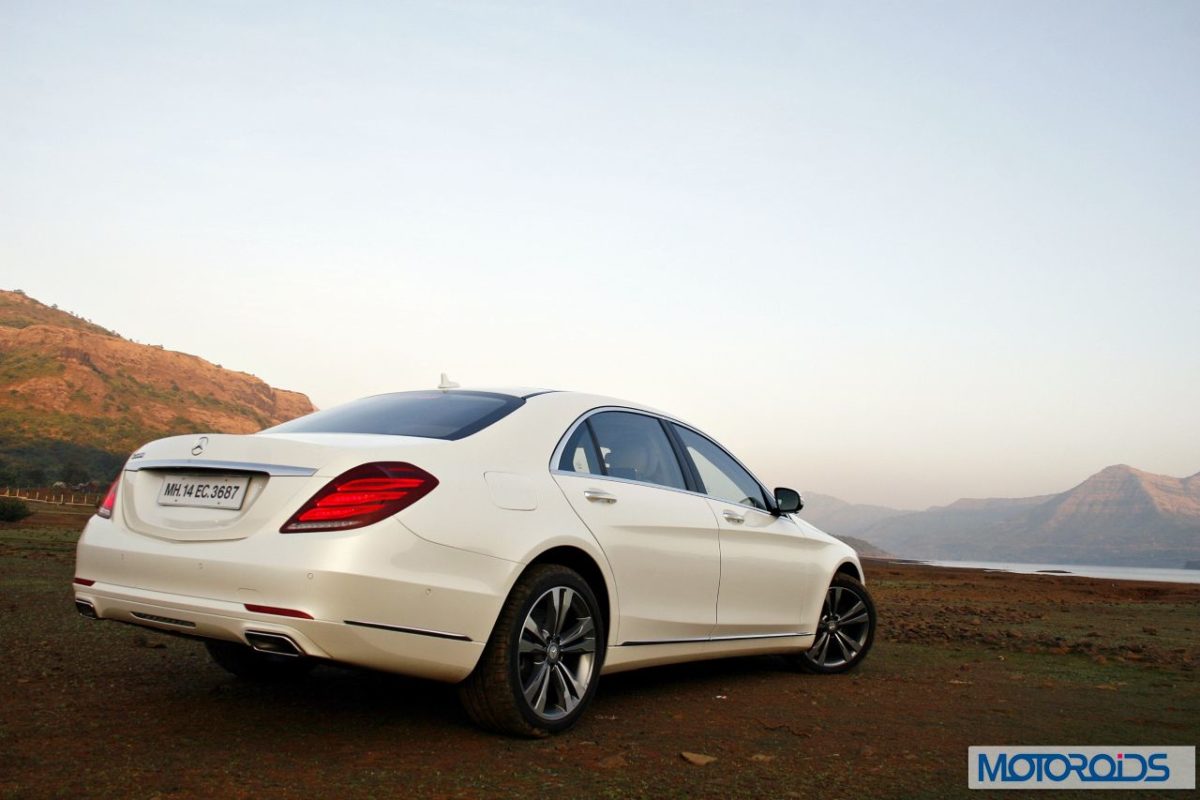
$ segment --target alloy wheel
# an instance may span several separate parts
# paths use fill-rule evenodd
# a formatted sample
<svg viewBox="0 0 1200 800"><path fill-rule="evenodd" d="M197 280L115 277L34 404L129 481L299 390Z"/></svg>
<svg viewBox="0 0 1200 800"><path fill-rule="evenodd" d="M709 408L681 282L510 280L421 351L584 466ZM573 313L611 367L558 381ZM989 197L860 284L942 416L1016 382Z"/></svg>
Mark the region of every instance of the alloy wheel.
<svg viewBox="0 0 1200 800"><path fill-rule="evenodd" d="M540 718L551 721L560 719L570 714L586 695L593 677L596 649L594 614L584 596L567 586L557 586L543 592L533 604L524 621L519 640L518 669L521 691L530 709Z"/></svg>
<svg viewBox="0 0 1200 800"><path fill-rule="evenodd" d="M850 665L864 654L871 631L871 617L867 602L854 588L835 584L828 589L822 609L822 614L814 642L804 657L818 667L826 669L836 669Z"/></svg>

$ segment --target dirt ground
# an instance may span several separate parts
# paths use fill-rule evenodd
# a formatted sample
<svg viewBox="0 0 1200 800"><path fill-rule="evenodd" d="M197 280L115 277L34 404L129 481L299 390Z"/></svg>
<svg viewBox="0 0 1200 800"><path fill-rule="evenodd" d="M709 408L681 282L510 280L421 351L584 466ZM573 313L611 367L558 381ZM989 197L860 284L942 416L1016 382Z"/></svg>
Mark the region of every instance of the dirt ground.
<svg viewBox="0 0 1200 800"><path fill-rule="evenodd" d="M540 797L749 797L894 798L966 796L966 748L973 744L1196 744L1200 739L1200 586L1123 582L1059 576L1025 576L878 562L866 563L868 584L878 600L881 630L873 652L858 672L837 678L796 674L775 657L737 659L652 669L603 678L594 705L574 731L545 741L511 740L480 732L467 721L450 686L334 667L320 667L307 678L289 685L248 685L216 668L198 643L77 617L71 603L73 545L83 518L38 516L0 528L0 798L102 797L179 798ZM701 767L680 757L684 751L716 757Z"/></svg>

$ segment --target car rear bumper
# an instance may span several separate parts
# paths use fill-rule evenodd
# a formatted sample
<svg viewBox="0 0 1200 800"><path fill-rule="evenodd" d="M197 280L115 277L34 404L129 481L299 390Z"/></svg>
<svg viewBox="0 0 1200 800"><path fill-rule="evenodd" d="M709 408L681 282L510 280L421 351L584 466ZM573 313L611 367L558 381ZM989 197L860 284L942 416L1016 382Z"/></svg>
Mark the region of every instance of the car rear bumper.
<svg viewBox="0 0 1200 800"><path fill-rule="evenodd" d="M306 656L449 682L461 680L473 670L520 564L425 542L394 519L351 534L261 534L268 542L185 542L165 541L129 532L111 521L93 518L78 544L76 576L94 583L74 586L76 602L91 606L96 617L189 636L247 643L247 634L260 633L286 637ZM294 616L250 610L249 605L299 613Z"/></svg>
<svg viewBox="0 0 1200 800"><path fill-rule="evenodd" d="M301 655L448 682L460 681L470 674L482 652L483 642L467 640L449 632L420 632L395 629L383 623L297 619L249 612L238 604L157 592L97 582L89 587L76 587L76 601L90 605L98 619L120 621L166 632L196 637L248 643L247 634L261 633L284 637L295 645Z"/></svg>

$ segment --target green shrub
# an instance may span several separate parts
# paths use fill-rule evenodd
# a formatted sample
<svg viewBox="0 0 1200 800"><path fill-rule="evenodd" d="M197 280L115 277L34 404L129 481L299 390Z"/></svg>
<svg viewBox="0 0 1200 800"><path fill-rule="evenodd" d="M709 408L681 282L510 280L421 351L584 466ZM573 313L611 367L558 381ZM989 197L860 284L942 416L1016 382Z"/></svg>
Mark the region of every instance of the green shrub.
<svg viewBox="0 0 1200 800"><path fill-rule="evenodd" d="M22 520L34 513L22 499L9 497L4 497L0 499L0 521L9 522L14 522Z"/></svg>

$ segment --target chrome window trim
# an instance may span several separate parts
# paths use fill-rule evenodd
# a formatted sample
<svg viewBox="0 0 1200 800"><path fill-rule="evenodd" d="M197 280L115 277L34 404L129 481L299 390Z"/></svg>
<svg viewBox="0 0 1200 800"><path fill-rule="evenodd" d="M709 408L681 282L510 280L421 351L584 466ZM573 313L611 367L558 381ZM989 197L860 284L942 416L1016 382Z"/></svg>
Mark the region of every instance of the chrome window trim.
<svg viewBox="0 0 1200 800"><path fill-rule="evenodd" d="M580 425L596 414L612 411L617 411L637 414L674 424L691 431L710 441L742 468L761 488L765 497L773 497L773 492L767 490L766 486L760 479L723 445L714 438L695 427L665 414L650 412L641 409L618 406L601 406L585 412L572 423L560 439L552 455L549 466L551 474L593 478L597 480L606 480L679 492L727 504L738 508L775 516L769 509L760 509L704 493L648 482L560 469L559 465L566 445ZM679 464L681 471L684 465Z"/></svg>
<svg viewBox="0 0 1200 800"><path fill-rule="evenodd" d="M559 476L588 479L598 481L605 481L667 491L679 493L726 504L736 508L740 511L754 512L771 517L775 517L771 512L721 499L714 496L679 488L622 478L563 470L553 469L550 474Z"/></svg>
<svg viewBox="0 0 1200 800"><path fill-rule="evenodd" d="M201 459L157 459L153 460L140 460L136 463L126 463L124 470L134 472L146 469L197 469L263 473L273 476L309 477L317 473L317 468L252 462L242 462Z"/></svg>

